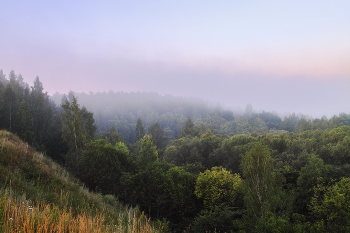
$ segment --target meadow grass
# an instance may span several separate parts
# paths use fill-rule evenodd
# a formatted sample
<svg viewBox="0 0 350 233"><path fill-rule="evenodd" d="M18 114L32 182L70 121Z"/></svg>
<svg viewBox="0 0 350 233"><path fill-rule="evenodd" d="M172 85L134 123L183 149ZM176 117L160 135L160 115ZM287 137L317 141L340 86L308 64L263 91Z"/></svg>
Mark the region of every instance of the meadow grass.
<svg viewBox="0 0 350 233"><path fill-rule="evenodd" d="M114 232L123 232L127 233L132 232L161 232L160 227L156 228L149 218L148 218L136 208L126 206L119 202L117 198L111 195L103 195L89 192L80 181L70 174L58 164L54 162L42 153L37 153L25 143L20 140L17 136L5 131L0 131L0 232Z"/></svg>

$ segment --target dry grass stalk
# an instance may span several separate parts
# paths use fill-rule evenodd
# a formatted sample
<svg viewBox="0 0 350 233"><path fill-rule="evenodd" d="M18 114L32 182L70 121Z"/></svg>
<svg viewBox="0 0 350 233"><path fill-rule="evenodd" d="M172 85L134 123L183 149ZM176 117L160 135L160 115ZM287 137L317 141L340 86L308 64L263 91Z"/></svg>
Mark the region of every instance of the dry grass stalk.
<svg viewBox="0 0 350 233"><path fill-rule="evenodd" d="M61 210L52 205L44 205L38 202L35 206L31 206L27 203L19 202L8 197L1 205L1 209L4 207L4 221L2 228L0 228L4 233L20 232L25 233L32 233L36 232L45 233L67 233L65 232L86 233L120 232L127 233L145 233L158 232L147 218L142 214L138 218L136 212L127 212L127 224L125 225L121 222L117 225L105 224L105 214L98 214L93 217L84 213L74 217L70 208L69 211ZM124 213L120 213L120 218L123 218Z"/></svg>

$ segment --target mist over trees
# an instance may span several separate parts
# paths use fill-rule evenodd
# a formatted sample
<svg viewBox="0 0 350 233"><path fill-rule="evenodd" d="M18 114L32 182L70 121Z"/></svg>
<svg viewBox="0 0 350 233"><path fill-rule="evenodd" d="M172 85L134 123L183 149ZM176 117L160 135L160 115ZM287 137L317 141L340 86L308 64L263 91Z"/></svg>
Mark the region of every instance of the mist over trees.
<svg viewBox="0 0 350 233"><path fill-rule="evenodd" d="M274 113L266 112L256 113L251 105L247 105L244 113L238 114L218 106L210 106L203 100L150 93L116 93L112 91L101 93L75 93L47 95L38 76L31 87L24 82L22 76L11 71L8 80L0 69L0 127L16 134L31 146L43 152L63 165L82 181L89 189L102 195L114 195L124 203L140 207L148 216L166 226L168 231L183 232L288 232L348 232L350 211L350 180L350 114L342 113L329 119L325 117L313 119L300 114L292 114L283 118Z"/></svg>
<svg viewBox="0 0 350 233"><path fill-rule="evenodd" d="M101 93L76 93L72 92L78 99L80 104L94 114L95 123L97 127L97 134L109 131L112 126L116 127L119 135L128 143L133 143L136 137L135 128L139 118L142 122L146 134L150 127L157 123L164 131L163 135L171 141L179 138L180 134L190 132L184 132L183 127L190 127L185 124L189 117L196 128L201 127L201 134L206 130L203 128L210 128L214 134L222 134L232 136L238 134L246 134L254 132L261 134L266 132L273 133L278 133L283 131L294 132L300 132L317 128L321 129L332 128L342 125L350 125L350 120L348 115L343 113L328 120L325 116L320 119L315 119L299 114L294 113L282 119L277 113L263 111L258 113L254 111L253 107L248 104L245 110L242 114L236 113L230 110L223 109L220 105L212 106L207 102L203 100L192 98L176 97L169 95L164 96L154 93L130 93L109 91ZM65 95L56 93L51 97L56 104L60 104Z"/></svg>

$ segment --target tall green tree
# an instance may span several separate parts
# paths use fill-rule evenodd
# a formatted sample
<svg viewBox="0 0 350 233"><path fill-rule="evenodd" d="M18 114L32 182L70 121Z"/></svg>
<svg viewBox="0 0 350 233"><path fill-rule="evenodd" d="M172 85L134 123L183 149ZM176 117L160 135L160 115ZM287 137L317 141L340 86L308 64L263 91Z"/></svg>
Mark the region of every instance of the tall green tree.
<svg viewBox="0 0 350 233"><path fill-rule="evenodd" d="M171 212L171 198L166 188L168 183L166 172L171 166L163 161L159 160L157 150L153 143L151 135L145 135L141 142L141 148L139 152L139 159L137 162L137 167L135 173L124 172L121 179L122 189L120 195L123 201L134 205L138 205L150 215L157 218L170 216Z"/></svg>
<svg viewBox="0 0 350 233"><path fill-rule="evenodd" d="M257 222L262 222L265 226L267 223L268 213L276 213L276 209L283 209L283 205L285 204L286 197L282 189L282 177L278 176L274 171L273 160L271 156L270 149L258 142L255 147L245 154L242 159L245 195L244 200L250 220Z"/></svg>
<svg viewBox="0 0 350 233"><path fill-rule="evenodd" d="M84 106L81 109L80 113L84 121L84 125L87 133L87 141L90 141L94 139L94 136L97 128L95 124L94 125L95 121L93 117L93 113L88 111Z"/></svg>
<svg viewBox="0 0 350 233"><path fill-rule="evenodd" d="M143 138L145 134L145 128L144 130L143 124L141 118L138 118L137 121L135 129L135 136L134 140L135 142Z"/></svg>
<svg viewBox="0 0 350 233"><path fill-rule="evenodd" d="M5 128L11 131L14 129L14 126L17 114L18 100L17 96L13 89L11 85L8 84L5 89L4 93L3 102L4 106L4 110Z"/></svg>
<svg viewBox="0 0 350 233"><path fill-rule="evenodd" d="M191 118L189 116L185 124L185 127L181 130L180 137L191 136L192 136L192 137L196 135L196 130L194 126L194 124Z"/></svg>
<svg viewBox="0 0 350 233"><path fill-rule="evenodd" d="M86 129L83 117L75 96L73 96L71 103L66 99L65 104L61 105L64 111L61 115L62 119L62 134L63 140L68 144L69 151L65 158L66 163L70 169L78 173L79 175L79 168L78 164L79 164L82 153L84 146L88 141L88 133Z"/></svg>
<svg viewBox="0 0 350 233"><path fill-rule="evenodd" d="M81 114L81 110L77 101L77 98L73 96L72 102L67 101L62 106L64 111L61 116L63 121L62 135L64 140L68 145L71 151L78 152L78 150L83 148L83 146L86 142L87 136L87 132L84 124L84 120Z"/></svg>
<svg viewBox="0 0 350 233"><path fill-rule="evenodd" d="M181 224L182 226L187 227L189 223L188 221L191 217L193 218L198 208L196 205L197 204L196 197L194 193L195 190L196 176L186 171L181 167L172 167L166 172L167 180L167 184L166 188L171 198L172 202L173 213L171 217L177 224Z"/></svg>
<svg viewBox="0 0 350 233"><path fill-rule="evenodd" d="M151 162L142 167L139 167L139 171L134 174L127 173L123 173L123 177L121 178L121 182L123 186L122 190L121 190L124 202L130 203L133 205L139 205L142 211L145 211L149 216L157 218L166 218L170 215L172 211L171 198L166 188L168 183L168 179L166 175L166 172L171 166L163 161L156 160L158 161Z"/></svg>
<svg viewBox="0 0 350 233"><path fill-rule="evenodd" d="M310 202L313 195L313 189L316 185L321 183L321 177L323 180L327 180L328 173L328 169L327 165L325 165L323 160L313 153L306 166L302 167L297 181L298 189L297 197L295 203L295 211L303 214L307 214L308 210L307 206Z"/></svg>
<svg viewBox="0 0 350 233"><path fill-rule="evenodd" d="M22 100L19 105L19 112L18 110L19 117L19 124L18 135L25 141L29 143L32 141L33 132L32 131L32 127L33 119L29 103L27 101L23 100Z"/></svg>
<svg viewBox="0 0 350 233"><path fill-rule="evenodd" d="M152 137L153 142L155 146L157 146L158 149L162 149L166 146L167 142L167 138L165 137L164 136L164 130L161 128L159 123L157 122L149 127L148 132Z"/></svg>
<svg viewBox="0 0 350 233"><path fill-rule="evenodd" d="M48 94L43 92L44 88L39 78L37 76L31 89L31 107L33 119L33 126L32 128L34 140L39 146L46 141L47 138L49 138L49 131L52 124L53 118L53 113L51 105Z"/></svg>
<svg viewBox="0 0 350 233"><path fill-rule="evenodd" d="M156 147L153 143L152 136L148 135L147 135L143 137L141 145L141 148L139 152L139 160L142 167L146 166L149 164L154 162L158 160L158 153Z"/></svg>
<svg viewBox="0 0 350 233"><path fill-rule="evenodd" d="M81 169L79 170L81 171L80 176L85 183L92 189L97 189L101 191L105 194L118 194L120 186L120 179L122 175L122 172L126 172L130 169L129 152L125 144L121 142L118 143L114 146L109 143L107 143L102 139L89 142L86 146L86 150L85 148L80 165Z"/></svg>
<svg viewBox="0 0 350 233"><path fill-rule="evenodd" d="M4 116L4 94L5 88L2 82L0 82L0 127L3 128L4 128L4 119L5 121Z"/></svg>
<svg viewBox="0 0 350 233"><path fill-rule="evenodd" d="M6 80L6 75L4 74L2 69L0 69L0 83L2 83L4 87L5 86L6 86L8 82L7 78Z"/></svg>

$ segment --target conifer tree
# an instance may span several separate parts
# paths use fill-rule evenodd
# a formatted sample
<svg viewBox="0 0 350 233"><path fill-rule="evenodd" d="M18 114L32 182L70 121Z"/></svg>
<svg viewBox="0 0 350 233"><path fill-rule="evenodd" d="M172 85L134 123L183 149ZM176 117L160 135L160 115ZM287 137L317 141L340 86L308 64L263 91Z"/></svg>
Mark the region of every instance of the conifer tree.
<svg viewBox="0 0 350 233"><path fill-rule="evenodd" d="M156 147L153 143L152 137L151 135L147 135L143 137L141 147L139 154L140 160L142 166L147 165L154 162L158 160L158 153Z"/></svg>
<svg viewBox="0 0 350 233"><path fill-rule="evenodd" d="M32 141L32 130L31 132L32 127L33 119L29 103L27 101L23 100L22 100L19 105L19 110L18 112L19 116L18 135L25 141L29 143Z"/></svg>
<svg viewBox="0 0 350 233"><path fill-rule="evenodd" d="M5 88L2 82L0 80L0 128L4 128L4 94ZM1 72L0 75L1 77Z"/></svg>
<svg viewBox="0 0 350 233"><path fill-rule="evenodd" d="M87 132L87 140L89 141L94 139L94 135L97 128L95 124L94 125L95 121L93 117L93 113L88 111L84 106L81 109L81 114L84 121L85 128Z"/></svg>
<svg viewBox="0 0 350 233"><path fill-rule="evenodd" d="M134 140L135 142L143 138L145 134L145 130L143 126L141 118L139 118L138 117L137 122L135 129L135 138Z"/></svg>
<svg viewBox="0 0 350 233"><path fill-rule="evenodd" d="M158 122L149 127L148 132L152 137L153 142L155 146L159 149L161 149L165 147L167 142L167 138L163 136L164 134L164 130L161 128L159 123Z"/></svg>
<svg viewBox="0 0 350 233"><path fill-rule="evenodd" d="M1 68L0 71L0 83L2 83L4 87L5 86L6 86L8 82L7 78L6 80L6 75L3 74L3 70Z"/></svg>
<svg viewBox="0 0 350 233"><path fill-rule="evenodd" d="M192 136L192 137L196 135L196 130L194 126L194 124L191 118L189 116L185 124L185 128L182 129L180 135L180 137L191 136Z"/></svg>
<svg viewBox="0 0 350 233"><path fill-rule="evenodd" d="M16 93L13 90L11 85L7 85L4 92L4 96L3 101L4 99L4 109L5 127L10 131L12 131L15 122L17 110L18 100Z"/></svg>
<svg viewBox="0 0 350 233"><path fill-rule="evenodd" d="M32 89L31 94L31 107L33 119L33 133L34 141L40 146L47 137L48 139L48 132L50 128L53 118L53 114L49 99L48 94L43 92L43 86L38 77L35 78L34 85L30 88Z"/></svg>

